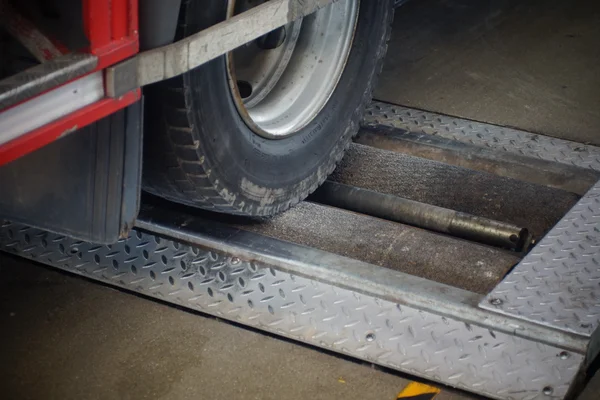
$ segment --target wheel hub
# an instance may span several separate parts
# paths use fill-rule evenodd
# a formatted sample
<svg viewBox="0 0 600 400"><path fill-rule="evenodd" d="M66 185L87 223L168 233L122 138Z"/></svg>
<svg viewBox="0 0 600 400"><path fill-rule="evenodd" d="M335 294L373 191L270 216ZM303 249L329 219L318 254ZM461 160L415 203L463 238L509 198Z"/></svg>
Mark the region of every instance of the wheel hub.
<svg viewBox="0 0 600 400"><path fill-rule="evenodd" d="M291 136L310 123L326 104L337 84L345 66L350 50L356 25L359 0L340 0L304 18L291 23L239 48L227 55L227 62L231 91L240 115L254 132L266 138L279 139ZM228 8L228 18L253 7L265 1L249 0L230 0Z"/></svg>

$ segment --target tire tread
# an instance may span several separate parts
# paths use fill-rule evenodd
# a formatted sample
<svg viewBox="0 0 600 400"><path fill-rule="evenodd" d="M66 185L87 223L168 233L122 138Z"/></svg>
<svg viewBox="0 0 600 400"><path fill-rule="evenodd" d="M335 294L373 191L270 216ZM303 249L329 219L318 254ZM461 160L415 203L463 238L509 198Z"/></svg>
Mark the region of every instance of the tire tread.
<svg viewBox="0 0 600 400"><path fill-rule="evenodd" d="M229 194L226 198L220 194L225 191L218 181L211 179L211 171L205 167L202 144L195 140L193 134L191 90L181 76L156 84L154 96L159 99L161 116L159 124L166 130L166 134L157 131L153 133L154 140L147 152L146 160L151 159L153 164L145 168L144 175L150 175L152 179L144 179L144 190L169 200L183 204L231 214L265 216L283 212L301 201L317 189L334 170L349 147L352 139L358 132L358 128L364 111L371 99L375 84L383 68L383 60L389 42L393 17L393 1L388 0L390 4L385 32L385 39L379 49L376 68L359 105L353 112L345 133L330 153L327 165L320 169L313 183L302 192L294 194L290 200L270 207L255 207L246 203L242 200L238 201L235 194ZM186 29L181 17L185 13L180 11L179 31ZM185 1L182 7L187 7Z"/></svg>

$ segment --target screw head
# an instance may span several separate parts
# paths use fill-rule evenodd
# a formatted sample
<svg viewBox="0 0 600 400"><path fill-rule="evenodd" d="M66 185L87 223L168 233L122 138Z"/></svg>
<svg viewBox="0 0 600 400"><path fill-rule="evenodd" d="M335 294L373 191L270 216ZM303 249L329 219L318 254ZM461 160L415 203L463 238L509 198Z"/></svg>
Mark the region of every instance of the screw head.
<svg viewBox="0 0 600 400"><path fill-rule="evenodd" d="M374 333L371 332L369 333L365 336L365 340L368 342L372 342L374 341L376 337Z"/></svg>
<svg viewBox="0 0 600 400"><path fill-rule="evenodd" d="M491 298L489 301L490 304L495 306L499 306L503 304L503 300L499 298Z"/></svg>
<svg viewBox="0 0 600 400"><path fill-rule="evenodd" d="M542 391L543 394L549 396L553 394L553 387L551 386L547 386L543 388Z"/></svg>
<svg viewBox="0 0 600 400"><path fill-rule="evenodd" d="M236 265L240 263L241 260L237 257L232 257L231 262L232 265Z"/></svg>
<svg viewBox="0 0 600 400"><path fill-rule="evenodd" d="M569 353L565 351L563 351L559 353L559 358L563 360L565 360L569 358Z"/></svg>

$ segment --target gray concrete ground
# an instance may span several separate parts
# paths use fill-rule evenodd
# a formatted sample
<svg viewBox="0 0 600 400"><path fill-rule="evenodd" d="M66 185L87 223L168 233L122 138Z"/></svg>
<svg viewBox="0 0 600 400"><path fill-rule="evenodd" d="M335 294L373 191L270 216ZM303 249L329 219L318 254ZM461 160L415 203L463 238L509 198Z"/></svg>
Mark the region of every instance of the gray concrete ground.
<svg viewBox="0 0 600 400"><path fill-rule="evenodd" d="M375 97L383 101L460 117L512 127L571 140L600 144L600 44L600 2L587 0L413 0L398 9L386 62Z"/></svg>
<svg viewBox="0 0 600 400"><path fill-rule="evenodd" d="M323 352L133 295L37 265L29 261L0 254L0 398L9 400L26 399L224 399L302 399L393 400L403 387L410 382L407 378ZM457 400L470 398L445 390L438 400Z"/></svg>
<svg viewBox="0 0 600 400"><path fill-rule="evenodd" d="M596 372L596 373L589 381L587 385L577 398L577 400L597 400L600 396L600 372Z"/></svg>

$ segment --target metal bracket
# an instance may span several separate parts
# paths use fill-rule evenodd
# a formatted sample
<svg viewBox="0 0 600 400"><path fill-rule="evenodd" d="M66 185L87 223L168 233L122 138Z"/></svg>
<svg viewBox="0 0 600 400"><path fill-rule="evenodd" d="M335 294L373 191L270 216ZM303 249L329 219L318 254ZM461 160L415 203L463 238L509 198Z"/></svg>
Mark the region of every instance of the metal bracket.
<svg viewBox="0 0 600 400"><path fill-rule="evenodd" d="M134 57L113 66L107 68L105 76L106 94L108 97L117 98L137 88L137 79L138 59Z"/></svg>

